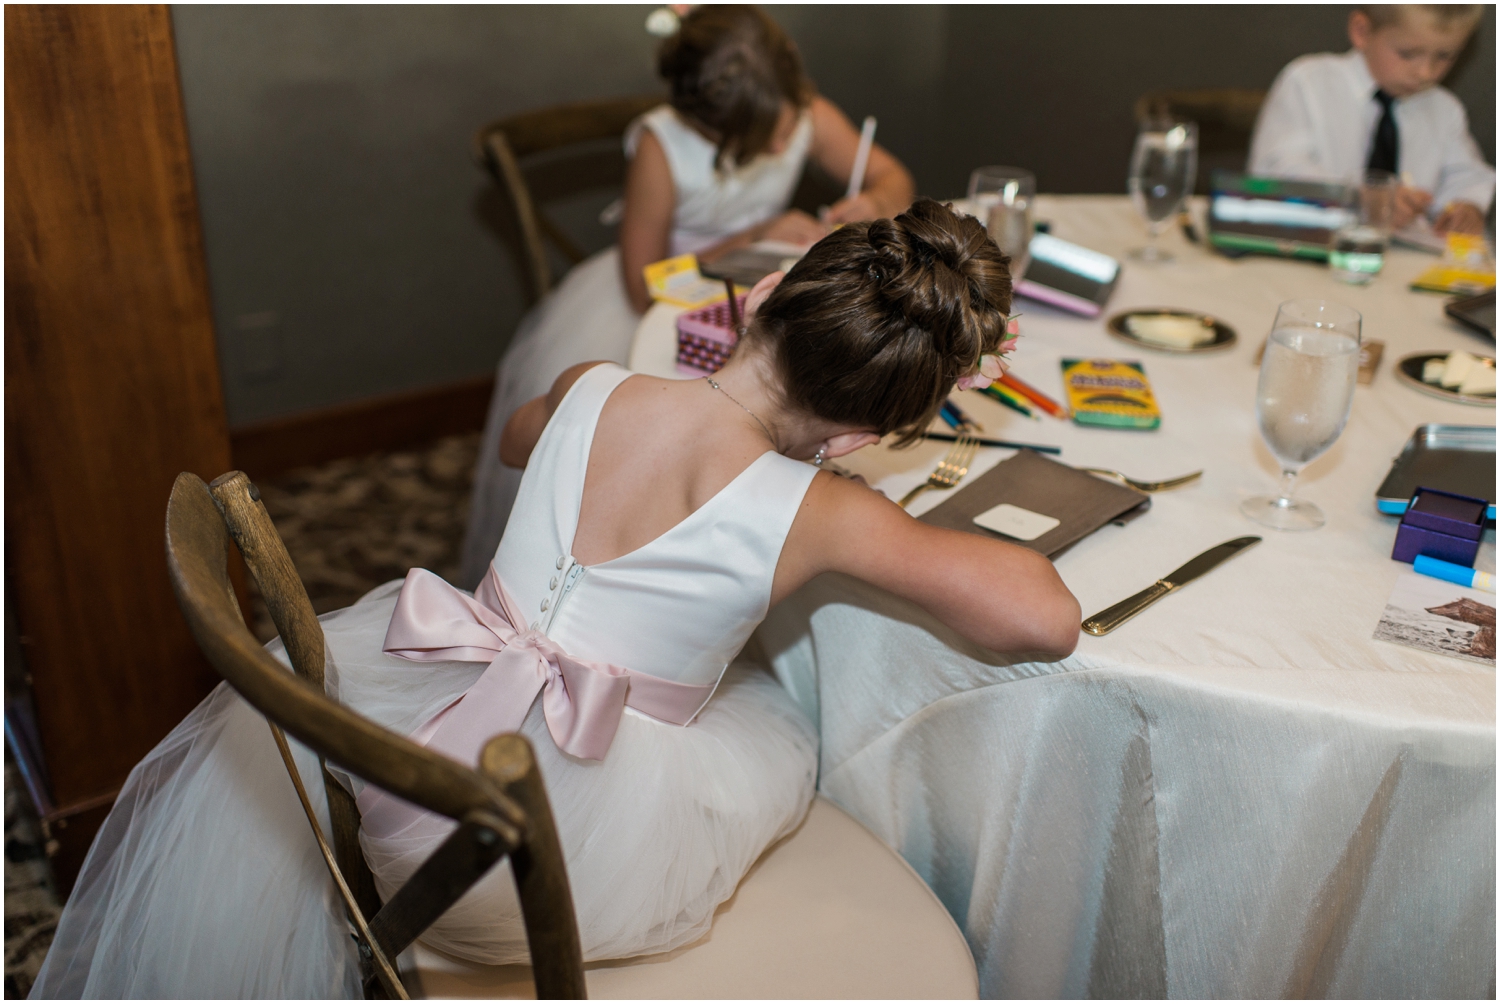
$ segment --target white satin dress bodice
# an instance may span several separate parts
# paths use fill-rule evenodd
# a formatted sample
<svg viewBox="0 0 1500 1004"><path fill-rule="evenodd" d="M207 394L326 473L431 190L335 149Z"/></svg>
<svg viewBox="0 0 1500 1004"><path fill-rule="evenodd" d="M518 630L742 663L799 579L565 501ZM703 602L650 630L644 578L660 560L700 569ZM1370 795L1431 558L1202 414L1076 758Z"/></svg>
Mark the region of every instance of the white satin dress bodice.
<svg viewBox="0 0 1500 1004"><path fill-rule="evenodd" d="M785 210L801 177L814 135L810 113L803 111L788 143L780 153L764 153L743 164L719 164L716 146L686 122L670 105L662 105L637 119L625 133L626 156L633 159L643 129L650 129L660 143L670 166L676 200L670 249L673 255L703 250L738 232L762 223Z"/></svg>
<svg viewBox="0 0 1500 1004"><path fill-rule="evenodd" d="M668 680L700 686L715 684L767 611L780 550L817 469L773 452L766 452L701 507L656 539L625 555L596 565L580 565L571 554L595 429L610 393L633 374L617 365L601 365L586 372L570 389L534 450L521 485L514 513L494 560L496 571L536 627L577 658L611 663Z"/></svg>

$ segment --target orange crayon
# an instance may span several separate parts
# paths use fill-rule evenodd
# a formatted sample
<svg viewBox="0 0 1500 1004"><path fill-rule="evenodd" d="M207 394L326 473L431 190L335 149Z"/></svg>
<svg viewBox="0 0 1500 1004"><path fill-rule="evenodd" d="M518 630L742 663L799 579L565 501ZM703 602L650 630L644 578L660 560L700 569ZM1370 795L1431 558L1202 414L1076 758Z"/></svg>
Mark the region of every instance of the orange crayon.
<svg viewBox="0 0 1500 1004"><path fill-rule="evenodd" d="M1070 417L1068 409L1033 387L1008 373L1001 376L998 382L1007 388L1024 397L1055 418L1066 419Z"/></svg>

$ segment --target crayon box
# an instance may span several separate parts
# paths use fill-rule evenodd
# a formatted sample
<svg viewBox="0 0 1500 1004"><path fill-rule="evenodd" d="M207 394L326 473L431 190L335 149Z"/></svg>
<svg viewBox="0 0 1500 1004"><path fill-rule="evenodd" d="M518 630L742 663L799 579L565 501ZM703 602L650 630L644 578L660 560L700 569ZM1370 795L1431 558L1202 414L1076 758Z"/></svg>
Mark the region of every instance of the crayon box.
<svg viewBox="0 0 1500 1004"><path fill-rule="evenodd" d="M1105 359L1062 359L1063 380L1074 421L1078 424L1128 429L1155 429L1160 425L1161 416L1149 382L1140 363Z"/></svg>

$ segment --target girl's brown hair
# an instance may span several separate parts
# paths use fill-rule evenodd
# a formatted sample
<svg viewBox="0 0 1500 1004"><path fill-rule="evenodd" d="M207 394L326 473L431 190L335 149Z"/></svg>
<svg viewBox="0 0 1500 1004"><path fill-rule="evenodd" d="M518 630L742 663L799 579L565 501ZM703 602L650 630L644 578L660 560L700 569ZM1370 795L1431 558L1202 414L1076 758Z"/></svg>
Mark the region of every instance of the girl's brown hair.
<svg viewBox="0 0 1500 1004"><path fill-rule="evenodd" d="M815 92L803 69L795 44L776 23L754 7L742 5L703 5L682 16L678 32L663 42L658 55L658 73L670 84L672 105L681 115L712 133L718 144L717 164L729 160L744 164L769 149L784 101L805 108Z"/></svg>
<svg viewBox="0 0 1500 1004"><path fill-rule="evenodd" d="M935 414L960 377L975 371L983 354L996 352L1003 338L1012 295L1009 261L976 220L929 199L920 199L898 217L846 225L814 245L760 307L746 338L769 349L782 381L785 403L830 421L881 433L902 432L901 445L914 441Z"/></svg>

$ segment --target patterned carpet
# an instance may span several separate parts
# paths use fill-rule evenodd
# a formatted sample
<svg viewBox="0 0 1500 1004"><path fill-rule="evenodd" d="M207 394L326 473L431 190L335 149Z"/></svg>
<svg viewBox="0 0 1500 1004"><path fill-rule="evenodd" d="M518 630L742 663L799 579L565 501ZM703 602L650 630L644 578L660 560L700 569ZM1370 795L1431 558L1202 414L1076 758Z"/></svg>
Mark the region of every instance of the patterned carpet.
<svg viewBox="0 0 1500 1004"><path fill-rule="evenodd" d="M368 590L415 567L426 567L448 578L457 571L479 441L477 434L442 439L425 450L384 453L296 470L280 478L256 482L318 613L346 606ZM46 856L44 831L12 764L8 745L5 757L5 993L6 999L25 998L51 942L59 909ZM254 596L256 633L265 641L276 633L258 596Z"/></svg>
<svg viewBox="0 0 1500 1004"><path fill-rule="evenodd" d="M405 575L411 567L427 568L448 579L458 571L460 546L466 524L479 438L477 434L441 439L426 450L378 454L363 458L341 460L295 471L279 479L257 482L263 501L291 555L317 613L322 613L349 605L376 585ZM255 629L263 641L275 636L275 631L257 600Z"/></svg>
<svg viewBox="0 0 1500 1004"><path fill-rule="evenodd" d="M52 884L41 826L14 765L7 745L4 764L5 885L4 920L5 952L5 999L25 998L51 942L60 908Z"/></svg>

